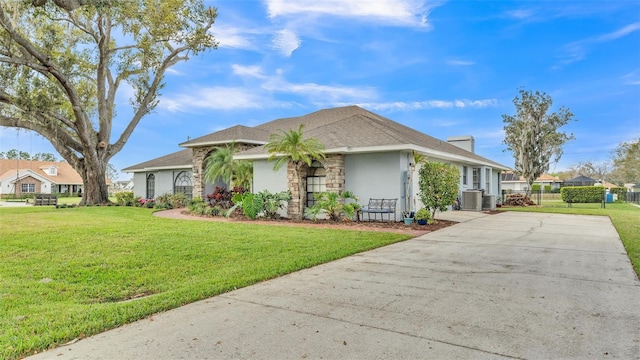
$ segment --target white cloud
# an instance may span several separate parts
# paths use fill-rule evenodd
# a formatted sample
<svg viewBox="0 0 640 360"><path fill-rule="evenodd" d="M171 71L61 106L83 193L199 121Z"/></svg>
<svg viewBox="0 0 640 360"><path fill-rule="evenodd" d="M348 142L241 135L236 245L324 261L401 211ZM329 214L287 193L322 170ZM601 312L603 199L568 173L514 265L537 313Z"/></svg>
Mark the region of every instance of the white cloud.
<svg viewBox="0 0 640 360"><path fill-rule="evenodd" d="M598 42L604 42L614 40L625 36L635 31L640 30L640 22L635 22L637 23L630 24L618 30L600 36L595 40Z"/></svg>
<svg viewBox="0 0 640 360"><path fill-rule="evenodd" d="M173 112L185 112L198 109L217 109L221 110L244 109L256 109L269 107L268 102L257 94L246 89L240 88L214 87L194 89L187 94L185 93L174 96L166 96L161 99L158 107Z"/></svg>
<svg viewBox="0 0 640 360"><path fill-rule="evenodd" d="M232 64L232 70L233 74L245 77L262 78L267 78L262 72L262 68L259 66L245 66L237 64Z"/></svg>
<svg viewBox="0 0 640 360"><path fill-rule="evenodd" d="M466 60L461 60L454 59L450 60L448 60L445 62L449 65L456 66L470 66L475 64L475 62Z"/></svg>
<svg viewBox="0 0 640 360"><path fill-rule="evenodd" d="M521 20L522 19L526 19L532 17L535 13L533 10L529 9L517 9L515 10L507 11L506 14L507 17Z"/></svg>
<svg viewBox="0 0 640 360"><path fill-rule="evenodd" d="M478 108L493 107L498 105L497 99L468 100L469 99L458 99L454 100L428 100L412 102L394 102L372 103L365 103L357 104L363 107L374 110L409 110L432 109L470 108Z"/></svg>
<svg viewBox="0 0 640 360"><path fill-rule="evenodd" d="M280 17L298 16L302 14L310 16L326 16L343 17L366 20L375 20L379 23L388 25L428 27L427 15L430 9L423 1L413 0L376 0L364 1L324 0L320 1L298 0L265 0L269 16L273 18Z"/></svg>
<svg viewBox="0 0 640 360"><path fill-rule="evenodd" d="M263 89L274 92L298 94L309 98L315 102L338 102L359 101L373 99L377 98L377 93L373 88L367 87L358 87L338 86L322 85L314 83L290 83L280 77L274 77L262 85Z"/></svg>
<svg viewBox="0 0 640 360"><path fill-rule="evenodd" d="M184 75L185 74L172 68L168 68L165 70L166 74L180 76Z"/></svg>
<svg viewBox="0 0 640 360"><path fill-rule="evenodd" d="M211 32L219 43L218 47L225 47L243 49L253 49L255 46L252 38L258 33L252 30L248 30L243 28L223 26L224 25L217 26L217 25L212 28Z"/></svg>
<svg viewBox="0 0 640 360"><path fill-rule="evenodd" d="M299 38L296 33L288 29L284 29L277 32L272 41L272 47L284 56L288 57L300 46L301 42Z"/></svg>
<svg viewBox="0 0 640 360"><path fill-rule="evenodd" d="M632 85L640 85L640 72L638 71L634 71L632 72L627 74L622 77L622 78L625 82L625 84Z"/></svg>
<svg viewBox="0 0 640 360"><path fill-rule="evenodd" d="M640 30L640 22L636 22L628 25L615 31L589 38L569 43L564 48L565 53L561 62L561 64L565 65L585 59L590 47L597 45L597 44L615 40L628 35L636 31ZM556 66L553 68L557 68L560 66Z"/></svg>

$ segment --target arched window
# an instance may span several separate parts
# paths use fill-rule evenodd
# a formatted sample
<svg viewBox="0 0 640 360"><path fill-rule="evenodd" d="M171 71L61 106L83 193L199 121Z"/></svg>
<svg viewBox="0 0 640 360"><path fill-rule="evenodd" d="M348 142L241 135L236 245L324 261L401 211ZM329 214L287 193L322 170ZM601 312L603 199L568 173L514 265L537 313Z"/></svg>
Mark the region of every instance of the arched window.
<svg viewBox="0 0 640 360"><path fill-rule="evenodd" d="M306 189L306 207L312 207L316 202L314 197L314 193L326 192L326 173L325 169L320 161L314 160L308 168L306 182L307 180Z"/></svg>
<svg viewBox="0 0 640 360"><path fill-rule="evenodd" d="M187 198L192 199L192 180L190 175L187 171L183 171L178 173L174 181L174 189L173 193L175 194L179 193L183 193Z"/></svg>
<svg viewBox="0 0 640 360"><path fill-rule="evenodd" d="M146 186L146 198L149 199L153 199L155 196L155 175L150 173L147 177Z"/></svg>

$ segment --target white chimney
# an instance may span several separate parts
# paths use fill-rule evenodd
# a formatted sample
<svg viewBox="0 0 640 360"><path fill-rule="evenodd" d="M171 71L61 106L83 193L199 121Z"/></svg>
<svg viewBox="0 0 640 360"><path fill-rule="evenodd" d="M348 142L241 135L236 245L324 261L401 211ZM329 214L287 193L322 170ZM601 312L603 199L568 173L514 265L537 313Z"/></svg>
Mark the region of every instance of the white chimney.
<svg viewBox="0 0 640 360"><path fill-rule="evenodd" d="M447 142L472 153L475 153L475 142L473 136L469 135L464 135L466 136L459 136L451 137L447 138Z"/></svg>

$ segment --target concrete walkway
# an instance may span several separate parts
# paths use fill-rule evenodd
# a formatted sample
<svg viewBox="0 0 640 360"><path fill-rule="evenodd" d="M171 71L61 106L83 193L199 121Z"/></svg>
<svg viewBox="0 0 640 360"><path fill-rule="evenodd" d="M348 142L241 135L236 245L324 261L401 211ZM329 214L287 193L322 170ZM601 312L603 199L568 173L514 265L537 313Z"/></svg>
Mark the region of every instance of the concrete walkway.
<svg viewBox="0 0 640 360"><path fill-rule="evenodd" d="M616 231L607 217L507 212L499 215L472 215L457 211L458 216L472 216L460 224L407 241L353 256L188 305L36 356L31 359L638 359L640 355L640 282L634 272Z"/></svg>

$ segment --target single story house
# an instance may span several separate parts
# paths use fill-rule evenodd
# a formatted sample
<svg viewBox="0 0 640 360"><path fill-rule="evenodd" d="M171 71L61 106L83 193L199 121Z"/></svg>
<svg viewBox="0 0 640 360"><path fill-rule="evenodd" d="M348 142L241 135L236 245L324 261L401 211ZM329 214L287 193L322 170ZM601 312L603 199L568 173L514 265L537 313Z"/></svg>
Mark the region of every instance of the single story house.
<svg viewBox="0 0 640 360"><path fill-rule="evenodd" d="M302 116L278 119L253 127L239 125L178 144L187 149L123 169L134 174L134 195L149 198L166 193L174 193L187 187L191 195L202 197L209 193L215 184L206 184L203 177L207 157L218 148L232 142L239 148L235 158L253 161L253 192L268 190L272 192L291 190L294 199L298 198L298 187L291 164L275 171L264 146L269 140L271 134L297 129L302 123L305 138L316 138L325 145L326 158L315 162L308 168L303 169L303 188L307 190L301 197L308 207L312 204L314 192L349 190L359 196L361 204L367 205L369 198L398 198L396 218L401 218L401 211L418 209L422 206L417 198L419 165L412 172L413 153L417 152L426 156L428 160L454 164L460 171L460 190L485 189L485 194L498 196L501 191L500 173L510 168L478 155L474 151L474 140L472 136L457 137L442 141L357 106L347 106L321 110ZM290 203L287 215L294 216L298 208Z"/></svg>
<svg viewBox="0 0 640 360"><path fill-rule="evenodd" d="M14 194L18 197L31 194L40 193L50 194L51 193L76 193L82 189L83 182L81 177L71 165L66 162L32 161L28 160L0 159L0 195Z"/></svg>
<svg viewBox="0 0 640 360"><path fill-rule="evenodd" d="M506 171L501 174L502 189L505 190L520 191L524 191L528 190L528 184L524 177L516 175L513 171ZM545 186L551 186L552 190L558 189L562 186L563 182L559 177L548 174L542 174L541 176L534 180L534 184L540 185L543 190Z"/></svg>
<svg viewBox="0 0 640 360"><path fill-rule="evenodd" d="M597 182L598 184L598 180L585 176L580 175L574 178L567 180L565 180L563 186L594 186Z"/></svg>

